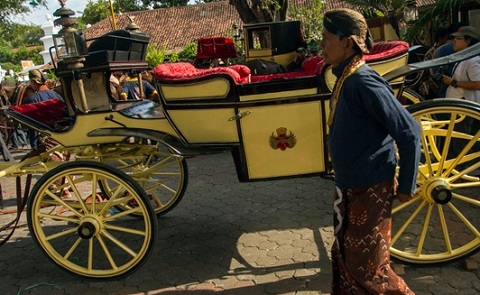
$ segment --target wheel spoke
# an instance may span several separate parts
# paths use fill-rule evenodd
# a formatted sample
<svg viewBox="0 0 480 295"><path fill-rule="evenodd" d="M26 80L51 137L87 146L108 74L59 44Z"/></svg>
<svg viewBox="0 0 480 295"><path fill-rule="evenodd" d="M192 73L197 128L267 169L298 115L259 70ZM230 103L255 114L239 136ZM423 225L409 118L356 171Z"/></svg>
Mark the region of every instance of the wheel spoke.
<svg viewBox="0 0 480 295"><path fill-rule="evenodd" d="M41 176L31 193L32 197L28 199L27 210L29 226L33 236L50 259L66 270L83 277L92 278L115 278L124 276L136 270L146 259L152 250L156 237L156 218L155 213L145 192L132 178L119 170L104 164L92 161L77 162L73 161L64 163ZM68 182L63 187L57 186L55 190L57 194L59 189L70 187L71 195L65 200L55 194L49 188L63 178ZM104 200L100 188L102 181L107 181L112 184L112 189L108 193L108 198ZM109 212L111 208L130 202L137 204L117 214ZM59 210L54 209L61 206Z"/></svg>
<svg viewBox="0 0 480 295"><path fill-rule="evenodd" d="M135 257L138 254L129 247L117 239L108 232L107 231L103 231L102 234L104 236L115 244L120 248L130 255L131 257Z"/></svg>
<svg viewBox="0 0 480 295"><path fill-rule="evenodd" d="M437 205L438 213L440 218L440 222L442 229L444 239L444 243L448 253L452 253L453 249L451 244L450 239L447 223L445 217L445 215L443 211L443 207L441 205Z"/></svg>
<svg viewBox="0 0 480 295"><path fill-rule="evenodd" d="M392 208L392 242L391 253L392 257L405 263L422 264L448 262L465 257L480 249L480 216L476 212L480 207L480 175L475 174L480 170L480 108L477 104L466 101L450 99L443 99L418 103L408 108L421 127L421 156L417 181L417 193L415 199Z"/></svg>
<svg viewBox="0 0 480 295"><path fill-rule="evenodd" d="M480 238L480 233L474 225L470 222L466 216L459 211L457 207L450 203L448 205L452 210L460 219L467 228L478 238Z"/></svg>
<svg viewBox="0 0 480 295"><path fill-rule="evenodd" d="M58 233L47 236L45 238L46 241L50 241L55 239L69 235L77 232L77 229L75 228L71 228L71 229L59 232Z"/></svg>
<svg viewBox="0 0 480 295"><path fill-rule="evenodd" d="M108 248L103 240L102 236L99 236L97 237L100 244L104 253L106 256L113 270L119 269L115 262Z"/></svg>

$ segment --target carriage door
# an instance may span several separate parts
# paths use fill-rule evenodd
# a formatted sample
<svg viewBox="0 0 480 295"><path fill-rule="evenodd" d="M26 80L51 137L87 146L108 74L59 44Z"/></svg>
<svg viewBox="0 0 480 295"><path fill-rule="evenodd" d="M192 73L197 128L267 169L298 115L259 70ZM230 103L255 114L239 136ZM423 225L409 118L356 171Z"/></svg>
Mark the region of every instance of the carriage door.
<svg viewBox="0 0 480 295"><path fill-rule="evenodd" d="M241 146L235 157L239 178L244 181L293 176L325 172L325 151L324 144L325 132L323 116L323 109L325 102L316 95L316 88L297 90L290 92L281 92L282 98L272 100L272 96L279 95L279 93L269 93L265 96L259 95L241 96L241 100L245 102L253 100L257 101L259 105L251 105L240 108L237 113L242 118L238 119L241 137ZM298 95L303 95L306 99L302 101L297 100ZM288 99L287 95L296 96L293 100Z"/></svg>

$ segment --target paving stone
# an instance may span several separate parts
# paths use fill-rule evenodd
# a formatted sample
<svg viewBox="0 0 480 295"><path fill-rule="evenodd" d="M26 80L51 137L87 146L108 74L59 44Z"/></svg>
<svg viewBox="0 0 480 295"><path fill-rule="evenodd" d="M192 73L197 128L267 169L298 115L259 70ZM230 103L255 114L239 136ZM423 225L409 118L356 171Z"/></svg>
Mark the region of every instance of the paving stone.
<svg viewBox="0 0 480 295"><path fill-rule="evenodd" d="M55 284L54 286L38 286L20 294L105 295L159 294L168 295L211 294L225 295L330 294L331 274L330 248L333 243L332 208L333 182L316 177L311 177L247 183L238 183L232 158L228 152L215 155L199 156L187 160L190 173L189 185L184 198L174 210L159 218L159 236L152 255L138 270L121 279L92 281L78 277L56 266L38 247L25 224L15 232L13 238L0 249L0 268L4 270L0 278L1 294L10 295L41 282ZM466 270L460 262L431 267L404 266L403 278L417 295L480 294L480 271L476 269ZM14 197L15 182L0 179L6 195ZM475 263L480 263L480 253L468 258ZM10 220L11 216L0 215L0 223ZM27 219L23 213L22 223Z"/></svg>

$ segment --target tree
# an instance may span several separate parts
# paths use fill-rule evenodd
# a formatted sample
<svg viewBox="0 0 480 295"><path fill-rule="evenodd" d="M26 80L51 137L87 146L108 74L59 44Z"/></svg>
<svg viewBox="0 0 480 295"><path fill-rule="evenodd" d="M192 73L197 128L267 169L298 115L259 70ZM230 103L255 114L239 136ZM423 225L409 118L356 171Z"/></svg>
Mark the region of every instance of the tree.
<svg viewBox="0 0 480 295"><path fill-rule="evenodd" d="M28 25L13 23L11 23L4 26L0 26L0 35L10 46L14 48L18 47L22 45L26 46L35 45L42 45L42 42L40 40L44 33L40 26L34 25Z"/></svg>
<svg viewBox="0 0 480 295"><path fill-rule="evenodd" d="M13 22L13 18L18 14L30 12L31 10L41 6L47 7L46 4L47 0L2 0L0 3L0 26L4 26Z"/></svg>
<svg viewBox="0 0 480 295"><path fill-rule="evenodd" d="M143 7L146 9L150 9L165 8L179 6L185 6L188 4L189 0L168 0L158 1L146 0L142 0ZM211 2L214 0L210 0L208 1L203 1L206 2Z"/></svg>
<svg viewBox="0 0 480 295"><path fill-rule="evenodd" d="M241 19L245 24L254 23L269 22L282 21L286 20L288 5L288 0L229 0L229 3L235 7Z"/></svg>
<svg viewBox="0 0 480 295"><path fill-rule="evenodd" d="M424 11L422 13L418 20L411 26L407 30L405 36L406 40L412 41L418 38L419 33L426 27L428 23L433 22L434 24L438 23L438 19L441 19L451 14L451 12L457 10L464 2L464 0L437 0L435 4ZM476 0L477 3L480 3L480 0Z"/></svg>
<svg viewBox="0 0 480 295"><path fill-rule="evenodd" d="M89 24L93 24L111 16L111 8L109 0L98 0L95 2L91 1L87 4L81 17L79 18L81 23L85 25ZM136 0L112 0L112 5L115 13L137 11L145 9L142 5L138 5Z"/></svg>
<svg viewBox="0 0 480 295"><path fill-rule="evenodd" d="M305 39L307 43L320 41L323 24L323 13L325 9L326 5L324 0L312 0L311 6L295 7L291 8L289 13L291 18L296 20L300 20L302 24L302 31L304 35Z"/></svg>

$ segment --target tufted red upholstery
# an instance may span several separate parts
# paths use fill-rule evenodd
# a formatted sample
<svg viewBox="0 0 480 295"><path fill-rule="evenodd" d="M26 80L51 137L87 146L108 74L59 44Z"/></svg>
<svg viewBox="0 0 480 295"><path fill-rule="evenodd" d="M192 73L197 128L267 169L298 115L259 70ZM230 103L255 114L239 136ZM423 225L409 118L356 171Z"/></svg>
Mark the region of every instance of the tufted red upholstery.
<svg viewBox="0 0 480 295"><path fill-rule="evenodd" d="M402 55L407 53L409 48L409 43L402 41L390 41L386 42L379 42L375 43L373 47L368 54L364 54L364 60L368 63L376 62L389 59L397 56Z"/></svg>
<svg viewBox="0 0 480 295"><path fill-rule="evenodd" d="M30 118L31 119L53 129L54 127L54 122L62 120L66 115L64 110L65 104L62 100L56 99L52 99L50 100L44 101L36 103L26 104L18 106L10 106L10 110L11 109Z"/></svg>
<svg viewBox="0 0 480 295"><path fill-rule="evenodd" d="M218 67L210 69L199 69L195 68L192 64L183 62L179 62L177 63L168 63L159 65L154 68L154 75L157 80L182 80L193 79L207 76L213 74L226 74L230 76L236 84L249 83L250 69L243 65L237 65L226 67Z"/></svg>
<svg viewBox="0 0 480 295"><path fill-rule="evenodd" d="M160 80L181 80L202 77L212 74L226 74L230 75L236 84L249 83L250 69L243 65L235 65L227 67L219 67L211 69L197 69L192 64L186 63L171 63L157 66L154 70L155 77ZM270 74L264 75L255 75L251 76L251 82L257 82L266 81L274 79L286 79L307 76L319 75L324 65L323 56L316 56L305 60L302 64L303 71ZM377 42L369 53L364 55L364 60L368 63L383 61L407 53L409 46L407 42L401 41L389 41L387 42Z"/></svg>

